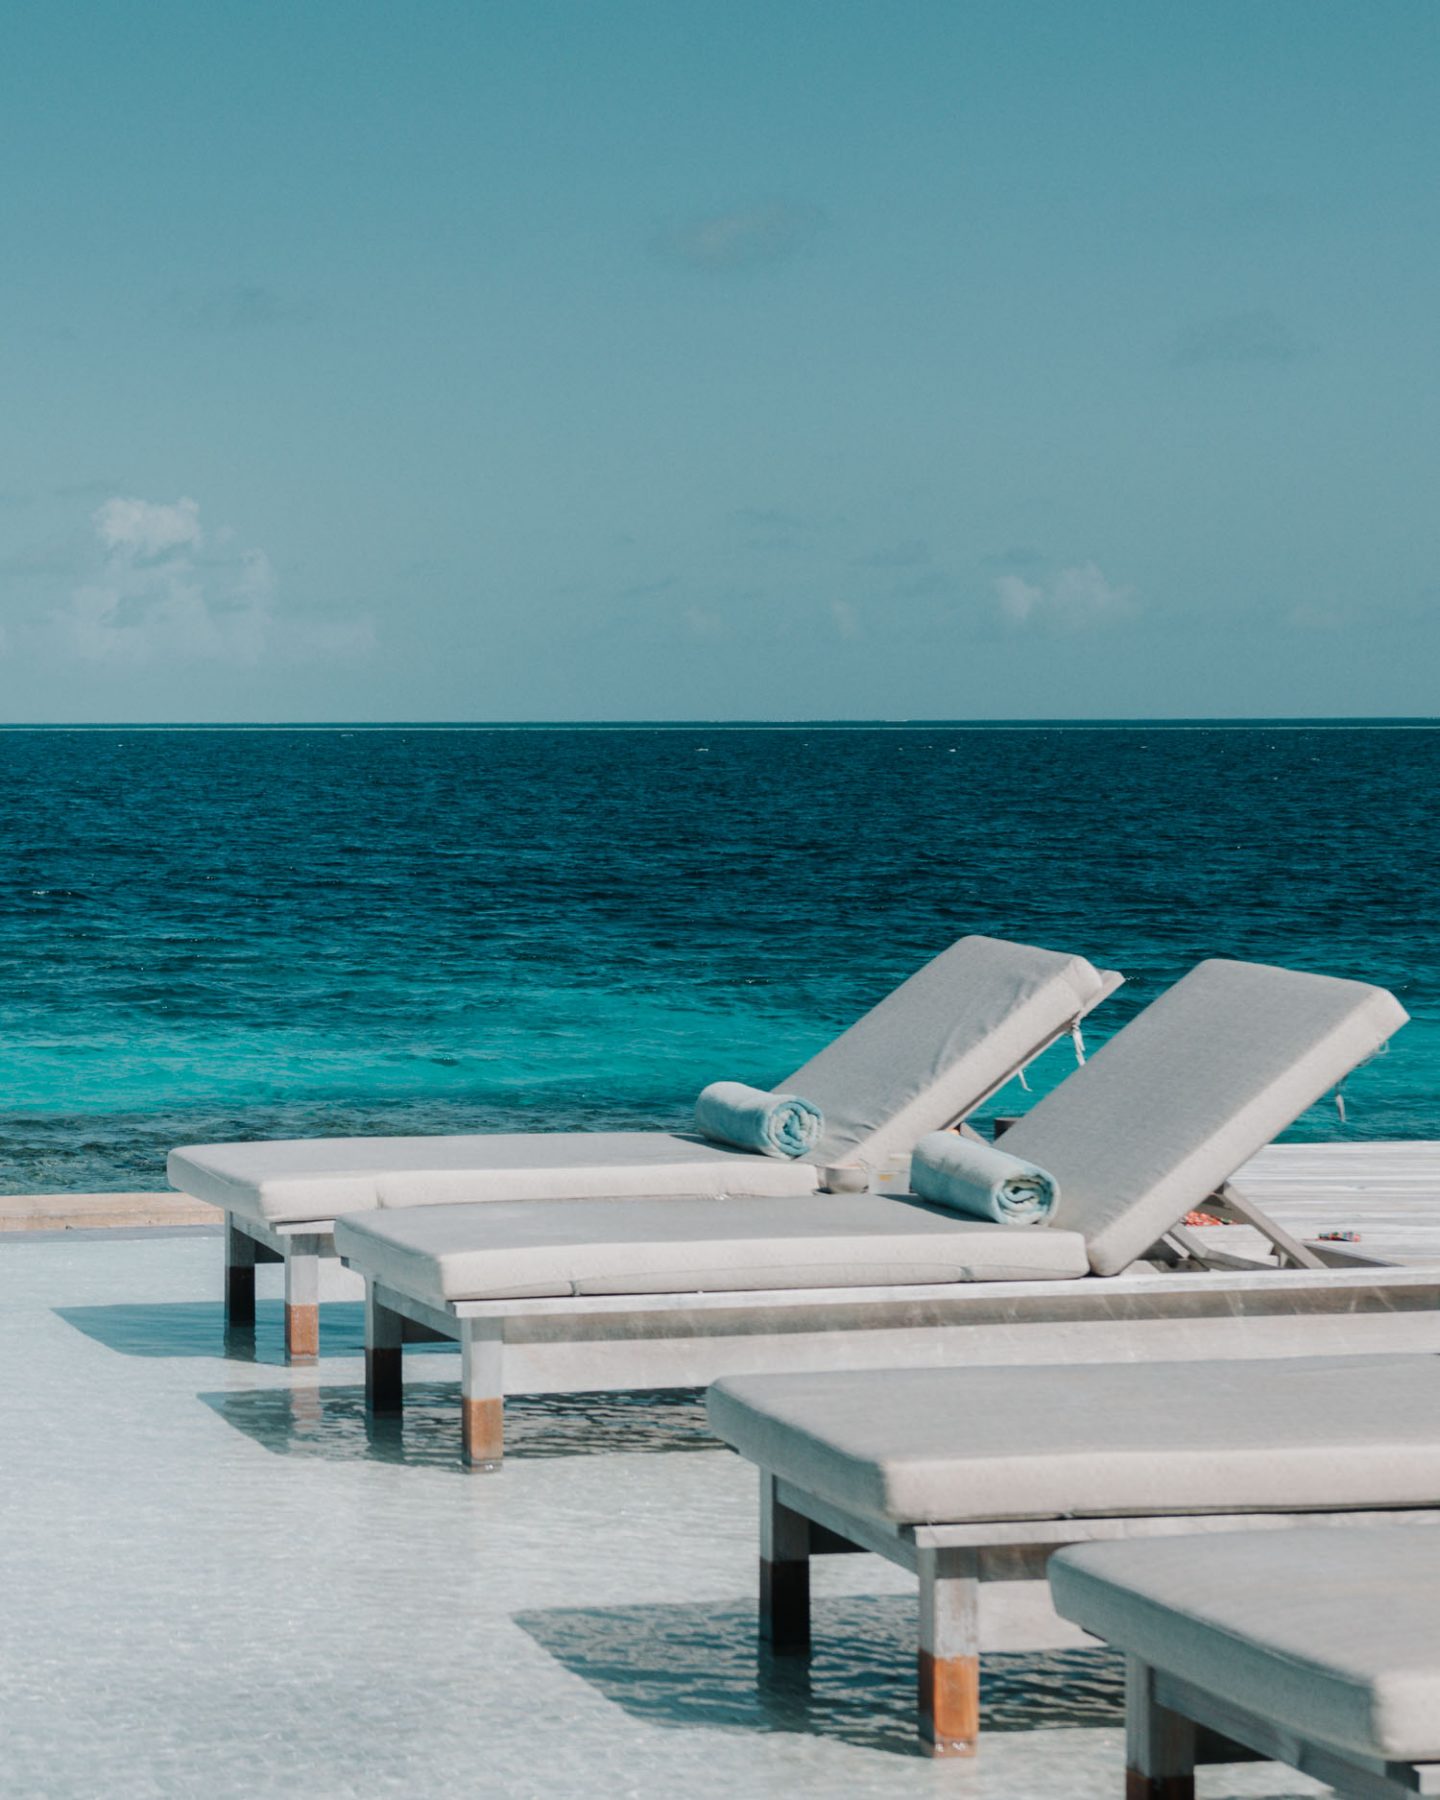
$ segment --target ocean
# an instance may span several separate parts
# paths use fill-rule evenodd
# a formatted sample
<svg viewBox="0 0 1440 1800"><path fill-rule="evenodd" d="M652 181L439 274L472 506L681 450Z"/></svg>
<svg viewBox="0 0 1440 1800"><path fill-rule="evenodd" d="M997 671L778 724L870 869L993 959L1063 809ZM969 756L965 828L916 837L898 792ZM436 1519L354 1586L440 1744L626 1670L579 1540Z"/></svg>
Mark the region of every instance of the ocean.
<svg viewBox="0 0 1440 1800"><path fill-rule="evenodd" d="M682 1124L701 1085L720 1076L771 1085L931 955L965 932L985 932L1083 954L1128 976L1086 1033L1095 1044L1203 956L1256 958L1380 982L1400 995L1414 1021L1346 1084L1347 1122L1322 1101L1289 1134L1302 1138L1440 1136L1440 857L1436 853L1437 731L1426 726L1270 725L200 729L98 728L0 731L0 1190L10 1193L161 1188L171 1145L242 1137ZM1072 1066L1061 1045L1031 1071L1037 1093ZM1029 1104L1013 1084L993 1110Z"/></svg>

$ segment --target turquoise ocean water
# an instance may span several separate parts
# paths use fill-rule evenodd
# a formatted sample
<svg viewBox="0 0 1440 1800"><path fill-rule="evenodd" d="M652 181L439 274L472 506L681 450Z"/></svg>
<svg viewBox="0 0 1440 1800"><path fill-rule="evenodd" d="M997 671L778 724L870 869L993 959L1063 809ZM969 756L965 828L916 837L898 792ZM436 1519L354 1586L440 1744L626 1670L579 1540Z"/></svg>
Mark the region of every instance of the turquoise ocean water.
<svg viewBox="0 0 1440 1800"><path fill-rule="evenodd" d="M681 1123L700 1085L721 1075L771 1084L953 937L976 930L1078 952L1126 972L1128 984L1092 1021L1097 1041L1201 957L1230 954L1380 981L1400 994L1415 1020L1346 1086L1348 1126L1323 1104L1298 1123L1300 1136L1440 1136L1440 859L1436 850L1437 731L1422 726L903 727L0 731L0 1191L158 1187L171 1144L247 1136ZM1031 1076L1039 1090L1071 1066L1059 1048ZM1021 1110L1027 1097L1011 1089L996 1109Z"/></svg>

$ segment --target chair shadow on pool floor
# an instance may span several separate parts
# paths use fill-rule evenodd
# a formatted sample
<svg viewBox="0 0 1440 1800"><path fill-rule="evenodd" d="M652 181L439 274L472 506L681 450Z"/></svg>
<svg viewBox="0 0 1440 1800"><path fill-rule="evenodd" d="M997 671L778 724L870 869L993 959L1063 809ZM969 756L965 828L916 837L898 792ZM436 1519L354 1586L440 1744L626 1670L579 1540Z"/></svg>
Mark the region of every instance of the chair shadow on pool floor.
<svg viewBox="0 0 1440 1800"><path fill-rule="evenodd" d="M153 1302L55 1308L58 1316L106 1348L131 1356L171 1358L207 1357L275 1364L284 1364L284 1304L278 1300L258 1300L254 1327L227 1328L222 1304L218 1301ZM320 1340L321 1358L362 1356L364 1347L364 1305L343 1302L325 1305Z"/></svg>
<svg viewBox="0 0 1440 1800"><path fill-rule="evenodd" d="M549 1609L518 1613L514 1621L563 1666L642 1722L675 1727L711 1727L817 1735L872 1749L919 1755L915 1724L916 1601L906 1596L817 1598L813 1605L814 1644L811 1658L774 1656L757 1646L755 1607L721 1603ZM1117 1654L1100 1648L989 1655L981 1666L982 1732L1019 1732L1066 1727L1114 1728L1123 1724L1124 1662Z"/></svg>
<svg viewBox="0 0 1440 1800"><path fill-rule="evenodd" d="M473 1478L460 1465L460 1415L458 1382L407 1381L403 1416L366 1418L363 1387L301 1385L203 1393L199 1397L226 1421L274 1454L331 1461L377 1461L439 1467ZM508 1397L505 1409L506 1459L516 1460L623 1454L659 1454L720 1449L706 1425L701 1392L685 1390L658 1392L609 1392Z"/></svg>

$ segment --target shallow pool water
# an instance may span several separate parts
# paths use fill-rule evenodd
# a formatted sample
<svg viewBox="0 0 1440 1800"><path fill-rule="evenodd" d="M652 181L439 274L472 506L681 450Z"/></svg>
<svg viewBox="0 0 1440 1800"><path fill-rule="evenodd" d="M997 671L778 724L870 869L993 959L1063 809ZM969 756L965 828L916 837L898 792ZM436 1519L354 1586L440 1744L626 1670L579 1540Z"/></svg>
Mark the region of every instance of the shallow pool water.
<svg viewBox="0 0 1440 1800"><path fill-rule="evenodd" d="M58 1800L126 1800L484 1796L965 1796L967 1800L1100 1800L1122 1791L1118 1666L1105 1651L993 1658L985 1676L983 1752L974 1764L934 1763L915 1752L910 1713L915 1600L908 1577L871 1557L824 1558L816 1567L815 1654L808 1666L766 1661L754 1643L755 1482L752 1468L710 1441L696 1395L579 1396L512 1403L510 1459L501 1477L466 1475L455 1462L454 1354L419 1356L404 1427L367 1434L353 1313L340 1312L318 1367L290 1372L276 1356L277 1308L265 1298L250 1358L226 1357L219 1306L220 1240L198 1234L0 1241L0 1512L0 1792ZM1206 1797L1318 1792L1286 1771L1254 1765L1206 1772Z"/></svg>

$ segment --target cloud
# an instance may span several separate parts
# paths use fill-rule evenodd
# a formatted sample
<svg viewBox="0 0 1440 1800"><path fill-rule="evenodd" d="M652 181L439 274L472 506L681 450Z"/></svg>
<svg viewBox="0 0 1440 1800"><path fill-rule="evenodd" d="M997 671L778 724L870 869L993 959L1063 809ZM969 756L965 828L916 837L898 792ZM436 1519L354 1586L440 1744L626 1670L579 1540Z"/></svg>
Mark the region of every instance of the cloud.
<svg viewBox="0 0 1440 1800"><path fill-rule="evenodd" d="M197 502L185 497L173 503L155 503L124 497L112 497L98 508L92 518L96 532L107 553L114 558L150 563L183 549L198 549L203 541Z"/></svg>
<svg viewBox="0 0 1440 1800"><path fill-rule="evenodd" d="M210 289L198 295L176 297L175 303L185 324L194 330L224 333L246 331L305 320L311 316L311 308L262 285L239 283Z"/></svg>
<svg viewBox="0 0 1440 1800"><path fill-rule="evenodd" d="M1193 367L1212 364L1282 364L1294 362L1308 353L1312 347L1303 342L1289 325L1268 309L1217 317L1194 324L1181 332L1173 345L1171 361L1177 367Z"/></svg>
<svg viewBox="0 0 1440 1800"><path fill-rule="evenodd" d="M69 651L87 661L122 665L212 661L251 667L273 652L288 660L356 656L374 649L374 631L368 619L291 619L277 612L274 571L264 549L237 547L228 527L207 534L194 499L159 502L114 495L94 510L89 574L51 613L49 622Z"/></svg>
<svg viewBox="0 0 1440 1800"><path fill-rule="evenodd" d="M798 255L828 222L818 207L786 200L772 200L755 206L696 218L666 227L657 236L654 247L664 257L705 272L725 272L778 264Z"/></svg>
<svg viewBox="0 0 1440 1800"><path fill-rule="evenodd" d="M996 578L993 585L1002 616L1015 627L1072 631L1099 628L1133 616L1139 609L1131 588L1113 585L1094 562L1063 568L1051 576L1027 580L1013 573Z"/></svg>

